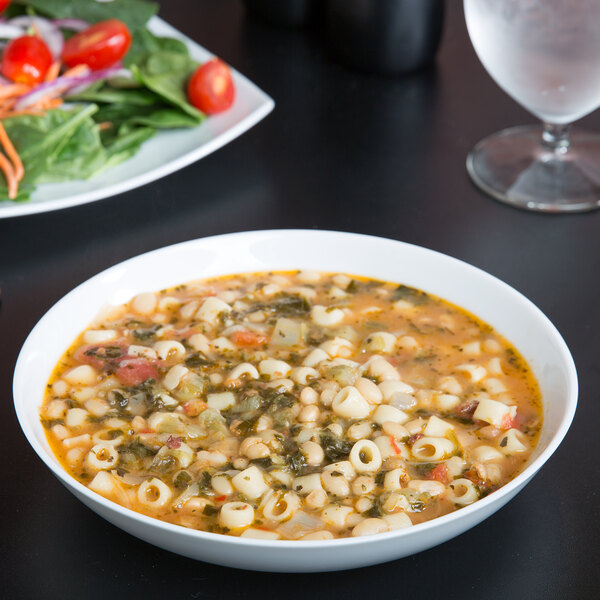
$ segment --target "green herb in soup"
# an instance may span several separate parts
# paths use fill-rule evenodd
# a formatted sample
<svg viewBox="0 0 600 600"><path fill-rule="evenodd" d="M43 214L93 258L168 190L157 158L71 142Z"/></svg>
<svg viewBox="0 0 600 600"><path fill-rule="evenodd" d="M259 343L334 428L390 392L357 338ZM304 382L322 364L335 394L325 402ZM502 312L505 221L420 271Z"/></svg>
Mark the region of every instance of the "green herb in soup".
<svg viewBox="0 0 600 600"><path fill-rule="evenodd" d="M134 511L186 527L231 535L269 539L326 539L374 534L410 526L464 507L495 491L521 471L536 444L543 419L538 385L520 353L478 318L442 300L408 286L343 275L304 271L236 275L197 282L134 297L128 304L108 310L80 336L58 364L40 412L51 446L67 472L92 490Z"/></svg>

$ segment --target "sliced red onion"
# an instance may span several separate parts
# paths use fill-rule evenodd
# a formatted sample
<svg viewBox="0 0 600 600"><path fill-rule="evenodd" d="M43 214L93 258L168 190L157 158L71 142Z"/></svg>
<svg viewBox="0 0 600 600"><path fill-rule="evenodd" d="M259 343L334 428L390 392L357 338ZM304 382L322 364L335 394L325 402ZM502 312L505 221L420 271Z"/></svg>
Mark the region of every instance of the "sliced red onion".
<svg viewBox="0 0 600 600"><path fill-rule="evenodd" d="M99 80L111 78L117 76L123 76L124 71L131 76L131 72L125 69L111 68L100 70L76 77L59 77L53 81L40 84L35 89L24 95L16 102L14 109L20 110L34 104L40 99L44 97L56 98L63 95L70 90L72 94L75 89L85 89L92 83Z"/></svg>
<svg viewBox="0 0 600 600"><path fill-rule="evenodd" d="M104 78L111 80L119 78L132 79L133 75L131 71L127 69L119 68L115 66L109 68L103 71L113 71ZM69 89L66 96L74 96L83 92L95 81L103 78L101 77L95 79L89 80L89 76L85 76L88 80L81 84L77 84L76 86ZM100 71L95 72L99 73Z"/></svg>
<svg viewBox="0 0 600 600"><path fill-rule="evenodd" d="M60 28L68 29L72 31L79 32L86 29L91 25L86 21L81 19L71 18L65 18L63 19L57 19L53 20L53 23Z"/></svg>
<svg viewBox="0 0 600 600"><path fill-rule="evenodd" d="M38 16L20 16L10 20L8 24L26 29L31 26L35 26L46 43L51 52L54 57L58 57L61 55L64 43L64 37L59 27L49 20Z"/></svg>
<svg viewBox="0 0 600 600"><path fill-rule="evenodd" d="M22 36L25 32L24 28L14 25L6 23L0 23L0 39L13 39Z"/></svg>

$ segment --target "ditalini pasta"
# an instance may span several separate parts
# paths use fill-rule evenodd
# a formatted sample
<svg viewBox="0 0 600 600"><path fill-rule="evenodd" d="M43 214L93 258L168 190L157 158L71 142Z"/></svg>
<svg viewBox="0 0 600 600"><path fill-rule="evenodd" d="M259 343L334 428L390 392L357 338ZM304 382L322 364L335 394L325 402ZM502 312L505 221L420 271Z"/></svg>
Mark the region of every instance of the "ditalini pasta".
<svg viewBox="0 0 600 600"><path fill-rule="evenodd" d="M138 295L125 305L108 309L76 341L60 361L50 381L40 413L50 443L59 461L72 476L95 492L130 509L178 525L217 533L267 539L313 540L374 534L407 527L466 506L493 492L520 472L537 442L542 420L541 398L536 381L519 353L491 328L463 310L412 287L346 275L303 271L235 275L185 284L172 289Z"/></svg>

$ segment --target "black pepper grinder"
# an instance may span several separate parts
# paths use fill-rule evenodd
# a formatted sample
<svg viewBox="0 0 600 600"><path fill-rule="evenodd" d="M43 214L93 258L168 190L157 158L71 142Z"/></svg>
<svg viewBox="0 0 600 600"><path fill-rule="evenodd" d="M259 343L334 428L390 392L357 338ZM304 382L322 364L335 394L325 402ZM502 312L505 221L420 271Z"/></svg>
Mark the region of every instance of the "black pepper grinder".
<svg viewBox="0 0 600 600"><path fill-rule="evenodd" d="M328 44L334 55L343 63L365 71L386 74L397 74L411 72L425 67L432 63L439 45L443 27L444 13L444 0L327 0L326 15L326 32Z"/></svg>

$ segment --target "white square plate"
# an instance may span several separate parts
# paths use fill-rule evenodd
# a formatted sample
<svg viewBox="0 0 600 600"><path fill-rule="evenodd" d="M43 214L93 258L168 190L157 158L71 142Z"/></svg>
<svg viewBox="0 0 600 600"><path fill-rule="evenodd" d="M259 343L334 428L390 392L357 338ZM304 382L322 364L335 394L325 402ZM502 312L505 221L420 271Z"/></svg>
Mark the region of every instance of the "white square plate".
<svg viewBox="0 0 600 600"><path fill-rule="evenodd" d="M208 118L197 128L161 131L145 143L134 157L90 179L39 185L28 202L0 202L0 218L12 217L67 208L112 196L146 184L183 168L223 146L239 136L265 117L274 108L274 101L254 84L232 68L232 73L236 90L236 96L233 106L224 113ZM177 38L188 46L191 57L200 62L206 62L213 54L159 18L154 16L148 23L148 29L157 36Z"/></svg>

